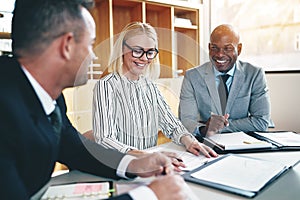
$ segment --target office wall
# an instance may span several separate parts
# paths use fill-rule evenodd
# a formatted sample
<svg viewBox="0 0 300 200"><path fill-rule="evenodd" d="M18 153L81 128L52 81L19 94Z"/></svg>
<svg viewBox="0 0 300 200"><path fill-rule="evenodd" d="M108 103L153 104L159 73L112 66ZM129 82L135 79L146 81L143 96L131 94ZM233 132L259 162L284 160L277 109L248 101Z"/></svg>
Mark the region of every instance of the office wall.
<svg viewBox="0 0 300 200"><path fill-rule="evenodd" d="M289 130L293 131L300 132L300 108L299 104L300 96L300 72L298 73L266 73L267 82L269 87L271 102L271 110L272 120L274 121L276 130Z"/></svg>
<svg viewBox="0 0 300 200"><path fill-rule="evenodd" d="M66 100L67 108L67 114L70 120L73 125L80 133L84 133L92 129L92 108L93 90L96 80L89 80L86 85L81 86L72 88L65 89L63 92Z"/></svg>

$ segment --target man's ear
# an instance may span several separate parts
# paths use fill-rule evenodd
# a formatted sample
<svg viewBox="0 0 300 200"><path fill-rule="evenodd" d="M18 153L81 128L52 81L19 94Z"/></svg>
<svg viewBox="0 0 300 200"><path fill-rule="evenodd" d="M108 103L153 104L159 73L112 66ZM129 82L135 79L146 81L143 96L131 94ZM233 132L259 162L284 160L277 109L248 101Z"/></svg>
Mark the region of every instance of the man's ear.
<svg viewBox="0 0 300 200"><path fill-rule="evenodd" d="M61 45L60 48L61 56L66 59L69 60L71 59L71 56L73 48L75 42L74 38L74 34L71 32L67 32L69 33L65 33L62 37Z"/></svg>
<svg viewBox="0 0 300 200"><path fill-rule="evenodd" d="M242 49L242 43L239 43L237 47L238 53L238 57L241 53Z"/></svg>

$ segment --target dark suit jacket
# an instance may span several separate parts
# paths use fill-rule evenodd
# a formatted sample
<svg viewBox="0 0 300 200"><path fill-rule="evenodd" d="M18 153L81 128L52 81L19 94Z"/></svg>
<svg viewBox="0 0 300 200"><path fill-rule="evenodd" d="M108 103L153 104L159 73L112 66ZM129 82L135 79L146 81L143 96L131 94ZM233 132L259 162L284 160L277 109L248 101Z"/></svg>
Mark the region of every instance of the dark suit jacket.
<svg viewBox="0 0 300 200"><path fill-rule="evenodd" d="M62 95L56 100L61 110L63 121L63 128L61 138L58 144L57 139L40 102L35 92L16 59L5 57L0 57L0 67L1 71L0 76L0 179L0 189L1 199L27 199L35 193L49 181L56 161L63 163L72 169L76 169L108 178L117 179L116 169L120 161L124 155L116 151L108 150L101 146L86 139L74 129L66 115L66 105ZM124 195L115 199L131 199L128 195Z"/></svg>

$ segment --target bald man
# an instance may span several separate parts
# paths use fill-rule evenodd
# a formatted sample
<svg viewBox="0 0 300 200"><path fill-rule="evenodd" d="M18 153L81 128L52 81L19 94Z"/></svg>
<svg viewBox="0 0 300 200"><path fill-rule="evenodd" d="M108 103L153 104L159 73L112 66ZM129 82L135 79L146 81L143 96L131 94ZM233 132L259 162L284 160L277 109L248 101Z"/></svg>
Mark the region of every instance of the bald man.
<svg viewBox="0 0 300 200"><path fill-rule="evenodd" d="M246 132L255 131L266 131L270 120L270 104L269 93L264 72L262 68L254 66L249 63L238 60L242 47L239 34L232 25L222 24L215 28L211 34L210 41L208 45L210 61L187 71L184 78L181 90L179 109L179 118L187 129L197 135L208 136L216 133L235 132L242 131ZM219 96L219 87L221 83L227 91L227 99L222 107L222 97ZM226 80L220 79L226 75Z"/></svg>

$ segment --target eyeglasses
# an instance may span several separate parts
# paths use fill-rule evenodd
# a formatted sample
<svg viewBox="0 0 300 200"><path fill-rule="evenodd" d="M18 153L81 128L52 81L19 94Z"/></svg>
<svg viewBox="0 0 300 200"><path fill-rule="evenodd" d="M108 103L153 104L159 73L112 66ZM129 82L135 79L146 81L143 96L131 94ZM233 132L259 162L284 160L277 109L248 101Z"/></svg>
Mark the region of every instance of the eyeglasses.
<svg viewBox="0 0 300 200"><path fill-rule="evenodd" d="M138 47L133 47L129 46L124 40L123 44L132 51L132 57L137 58L141 58L145 53L148 60L153 59L156 57L159 52L157 48L150 49L146 51L142 48Z"/></svg>

